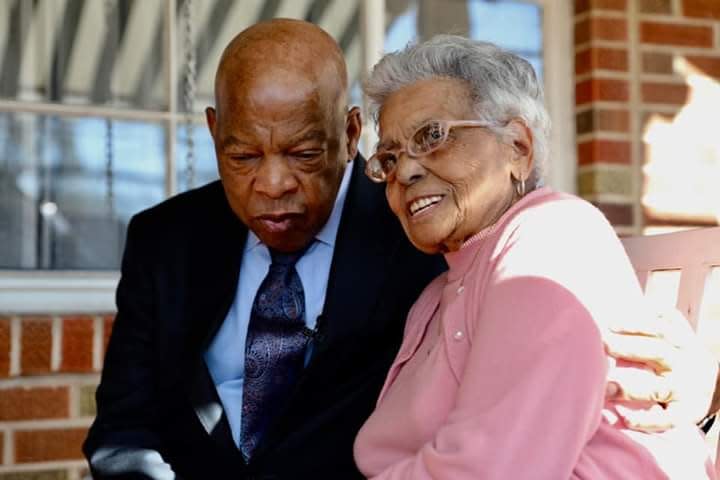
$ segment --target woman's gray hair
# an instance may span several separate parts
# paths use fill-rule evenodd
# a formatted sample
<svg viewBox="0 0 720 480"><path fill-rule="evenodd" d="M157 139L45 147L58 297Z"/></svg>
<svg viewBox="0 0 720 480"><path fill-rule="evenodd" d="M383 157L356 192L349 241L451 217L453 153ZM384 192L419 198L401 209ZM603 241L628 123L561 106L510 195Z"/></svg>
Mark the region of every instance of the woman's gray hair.
<svg viewBox="0 0 720 480"><path fill-rule="evenodd" d="M542 182L548 155L548 144L550 129L550 119L543 102L543 90L530 63L518 56L491 43L472 40L454 35L438 35L426 42L409 45L403 50L385 55L373 69L369 78L364 85L364 90L370 101L371 115L377 120L383 104L391 94L418 81L433 78L452 78L461 80L469 86L475 113L479 119L498 126L491 129L507 142L509 132L504 127L511 119L521 119L532 132L534 149L534 167L527 181L532 188Z"/></svg>

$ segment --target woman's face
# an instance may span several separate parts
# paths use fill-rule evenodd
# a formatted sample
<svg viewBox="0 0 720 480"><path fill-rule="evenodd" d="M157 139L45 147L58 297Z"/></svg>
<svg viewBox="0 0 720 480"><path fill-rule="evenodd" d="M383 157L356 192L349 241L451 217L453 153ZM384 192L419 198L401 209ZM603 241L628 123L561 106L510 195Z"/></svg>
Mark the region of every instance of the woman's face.
<svg viewBox="0 0 720 480"><path fill-rule="evenodd" d="M379 118L380 145L398 155L397 170L387 178L386 195L392 210L400 220L408 237L417 248L427 253L433 253L457 250L469 237L495 222L516 200L515 190L511 181L511 172L518 172L517 158L521 150L499 141L495 134L484 128L470 127L457 127L452 129L446 143L438 150L424 157L412 158L403 151L409 138L418 127L431 120L475 120L468 88L463 82L453 79L430 79L417 82L392 94L382 106Z"/></svg>

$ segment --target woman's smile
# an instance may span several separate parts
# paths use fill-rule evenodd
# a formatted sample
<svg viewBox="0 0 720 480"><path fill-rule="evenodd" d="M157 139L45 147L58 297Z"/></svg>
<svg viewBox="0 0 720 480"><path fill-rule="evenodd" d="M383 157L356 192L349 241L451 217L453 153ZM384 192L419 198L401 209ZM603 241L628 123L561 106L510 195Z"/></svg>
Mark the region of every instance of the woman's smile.
<svg viewBox="0 0 720 480"><path fill-rule="evenodd" d="M416 219L426 215L442 202L444 195L425 195L427 196L417 197L408 204L408 212L411 219Z"/></svg>

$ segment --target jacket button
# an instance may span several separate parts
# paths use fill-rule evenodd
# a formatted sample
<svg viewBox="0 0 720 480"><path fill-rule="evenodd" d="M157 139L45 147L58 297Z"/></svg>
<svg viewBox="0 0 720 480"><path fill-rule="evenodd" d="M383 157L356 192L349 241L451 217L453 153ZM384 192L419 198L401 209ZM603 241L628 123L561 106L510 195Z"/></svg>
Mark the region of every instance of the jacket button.
<svg viewBox="0 0 720 480"><path fill-rule="evenodd" d="M463 331L459 330L453 334L453 339L456 341L461 341L464 337L464 335Z"/></svg>
<svg viewBox="0 0 720 480"><path fill-rule="evenodd" d="M462 285L458 287L457 291L456 291L458 295L459 295L463 292L465 287Z"/></svg>

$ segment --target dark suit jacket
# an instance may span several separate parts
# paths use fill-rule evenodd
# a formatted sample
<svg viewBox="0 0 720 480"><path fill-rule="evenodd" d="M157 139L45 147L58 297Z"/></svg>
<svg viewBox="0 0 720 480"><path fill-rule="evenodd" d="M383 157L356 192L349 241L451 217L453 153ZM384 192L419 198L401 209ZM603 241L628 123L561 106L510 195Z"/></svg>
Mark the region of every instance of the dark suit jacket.
<svg viewBox="0 0 720 480"><path fill-rule="evenodd" d="M406 313L425 285L446 267L442 258L423 255L412 247L386 205L383 186L370 183L360 169L364 162L357 158L342 215L329 278L324 312L318 323L318 333L313 354L286 407L269 430L250 463L246 464L232 441L229 425L202 356L234 300L247 230L230 209L219 181L177 196L134 217L130 222L117 295L118 312L106 356L101 383L97 392L98 415L83 446L95 478L172 478L172 472L184 479L253 478L272 479L362 478L353 463L352 446L356 433L373 408L388 369L400 343Z"/></svg>

